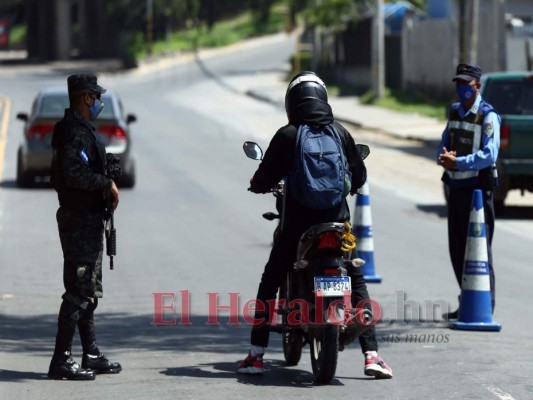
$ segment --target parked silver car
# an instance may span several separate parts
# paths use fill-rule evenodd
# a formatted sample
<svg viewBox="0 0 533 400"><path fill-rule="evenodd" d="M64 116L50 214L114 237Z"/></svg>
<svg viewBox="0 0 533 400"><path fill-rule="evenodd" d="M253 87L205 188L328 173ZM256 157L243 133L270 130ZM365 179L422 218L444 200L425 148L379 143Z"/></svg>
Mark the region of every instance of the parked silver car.
<svg viewBox="0 0 533 400"><path fill-rule="evenodd" d="M69 107L68 92L63 88L46 88L39 92L33 102L30 114L24 113L18 113L17 118L25 122L23 133L23 141L18 150L17 159L17 186L22 187L30 187L37 176L49 176L52 156L51 140L54 126L64 115L64 110ZM135 183L135 163L131 151L130 124L136 121L136 116L132 114L125 114L122 103L116 92L109 90L101 96L105 106L97 120L93 122L99 136L105 145L107 153L112 153L120 157L120 163L123 171L122 176L118 184L122 187L133 187Z"/></svg>

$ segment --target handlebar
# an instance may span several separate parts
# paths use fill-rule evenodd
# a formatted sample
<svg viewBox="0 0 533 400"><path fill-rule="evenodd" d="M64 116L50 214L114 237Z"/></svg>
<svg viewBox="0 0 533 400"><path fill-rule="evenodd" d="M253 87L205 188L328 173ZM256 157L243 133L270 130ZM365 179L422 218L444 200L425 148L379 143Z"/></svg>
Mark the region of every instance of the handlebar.
<svg viewBox="0 0 533 400"><path fill-rule="evenodd" d="M271 193L275 196L279 196L283 195L285 183L282 181L278 183L273 187L266 192L264 193ZM251 187L249 187L248 186L247 191L251 191Z"/></svg>

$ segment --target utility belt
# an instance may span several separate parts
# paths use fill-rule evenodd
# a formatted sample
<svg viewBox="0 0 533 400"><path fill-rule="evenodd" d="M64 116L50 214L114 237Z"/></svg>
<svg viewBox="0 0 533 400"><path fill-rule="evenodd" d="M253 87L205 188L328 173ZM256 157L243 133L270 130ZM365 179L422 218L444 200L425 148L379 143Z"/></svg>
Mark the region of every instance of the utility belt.
<svg viewBox="0 0 533 400"><path fill-rule="evenodd" d="M499 180L496 166L494 163L493 165L479 171L469 171L447 170L444 173L441 180L453 189L458 188L475 188L487 191L493 190L495 187L499 186Z"/></svg>
<svg viewBox="0 0 533 400"><path fill-rule="evenodd" d="M94 192L74 192L58 193L58 197L60 206L71 211L84 212L103 213L105 204L102 191L98 191Z"/></svg>

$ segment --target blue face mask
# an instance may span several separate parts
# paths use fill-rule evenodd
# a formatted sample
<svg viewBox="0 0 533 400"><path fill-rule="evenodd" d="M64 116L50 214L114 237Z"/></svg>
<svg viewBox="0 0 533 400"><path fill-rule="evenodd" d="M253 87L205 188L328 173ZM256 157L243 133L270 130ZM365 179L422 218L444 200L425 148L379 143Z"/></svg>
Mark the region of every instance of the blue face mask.
<svg viewBox="0 0 533 400"><path fill-rule="evenodd" d="M461 84L457 84L456 87L457 96L458 96L461 103L463 103L467 102L475 97L476 93L475 88L469 85Z"/></svg>
<svg viewBox="0 0 533 400"><path fill-rule="evenodd" d="M92 121L96 120L98 116L103 109L104 107L104 103L100 100L96 98L93 104L90 108L89 110L91 115L91 119Z"/></svg>

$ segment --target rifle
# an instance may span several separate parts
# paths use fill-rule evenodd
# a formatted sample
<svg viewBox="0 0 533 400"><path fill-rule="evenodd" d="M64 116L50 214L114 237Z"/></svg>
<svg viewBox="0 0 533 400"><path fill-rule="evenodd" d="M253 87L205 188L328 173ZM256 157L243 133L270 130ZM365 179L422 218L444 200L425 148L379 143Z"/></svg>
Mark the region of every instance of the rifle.
<svg viewBox="0 0 533 400"><path fill-rule="evenodd" d="M106 253L110 258L110 269L114 271L113 256L116 256L116 230L114 226L114 212L112 203L113 199L109 192L106 198L104 214L105 226ZM106 153L106 175L114 181L117 182L123 172L120 166L120 158L110 153Z"/></svg>

